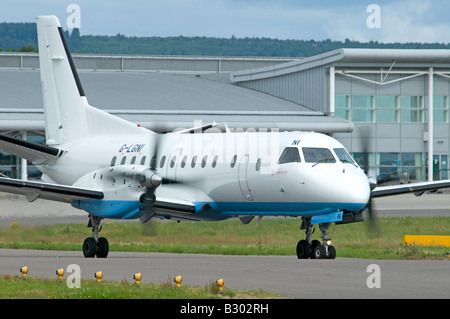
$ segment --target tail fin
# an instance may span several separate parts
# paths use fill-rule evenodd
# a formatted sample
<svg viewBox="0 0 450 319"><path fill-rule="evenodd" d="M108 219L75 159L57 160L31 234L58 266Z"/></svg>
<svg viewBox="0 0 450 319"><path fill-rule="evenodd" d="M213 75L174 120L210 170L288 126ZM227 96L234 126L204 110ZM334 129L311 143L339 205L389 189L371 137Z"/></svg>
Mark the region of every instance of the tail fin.
<svg viewBox="0 0 450 319"><path fill-rule="evenodd" d="M58 18L54 16L38 16L37 23L40 68L43 100L45 119L45 125L47 144L57 146L78 139L100 135L111 134L133 134L142 133L143 129L131 123L111 115L98 109L91 107L88 103L74 64L66 43Z"/></svg>

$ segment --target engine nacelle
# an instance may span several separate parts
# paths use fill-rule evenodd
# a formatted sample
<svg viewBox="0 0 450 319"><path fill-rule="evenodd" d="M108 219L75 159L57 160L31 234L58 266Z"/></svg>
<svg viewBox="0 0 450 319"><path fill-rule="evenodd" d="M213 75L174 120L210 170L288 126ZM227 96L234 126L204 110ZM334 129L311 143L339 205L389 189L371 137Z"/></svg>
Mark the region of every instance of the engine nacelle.
<svg viewBox="0 0 450 319"><path fill-rule="evenodd" d="M162 176L157 172L152 170L148 167L139 165L121 165L119 166L109 167L90 172L78 180L73 186L83 187L100 190L105 192L109 189L113 190L119 187L132 187L133 185L139 188L156 188L160 186L162 182Z"/></svg>
<svg viewBox="0 0 450 319"><path fill-rule="evenodd" d="M135 174L135 178L139 180L142 187L146 187L156 188L160 186L162 182L162 178L160 174L155 171L154 171L149 168L147 168L142 172Z"/></svg>

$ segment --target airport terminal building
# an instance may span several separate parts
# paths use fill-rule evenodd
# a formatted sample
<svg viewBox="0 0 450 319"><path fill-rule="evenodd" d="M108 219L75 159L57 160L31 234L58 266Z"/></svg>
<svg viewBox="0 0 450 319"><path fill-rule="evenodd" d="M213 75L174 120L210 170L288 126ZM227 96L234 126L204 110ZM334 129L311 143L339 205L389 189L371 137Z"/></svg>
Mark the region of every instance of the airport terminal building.
<svg viewBox="0 0 450 319"><path fill-rule="evenodd" d="M216 122L218 129L283 131L304 130L322 132L333 136L345 145L359 163L370 168L371 173L377 175L379 182L388 181L400 182L448 179L450 147L449 103L450 95L450 50L339 49L319 55L302 59L278 58L250 58L155 56L111 56L73 55L89 104L158 132L166 132ZM0 133L45 144L43 109L38 54L1 53L0 58ZM0 152L0 172L12 177L25 179L38 177L36 170L25 161Z"/></svg>

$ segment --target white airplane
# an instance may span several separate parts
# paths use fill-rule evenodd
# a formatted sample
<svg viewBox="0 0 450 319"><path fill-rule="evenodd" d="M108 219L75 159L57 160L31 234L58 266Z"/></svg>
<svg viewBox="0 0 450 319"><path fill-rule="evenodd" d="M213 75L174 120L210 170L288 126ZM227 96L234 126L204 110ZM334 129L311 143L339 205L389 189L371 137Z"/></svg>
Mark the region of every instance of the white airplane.
<svg viewBox="0 0 450 319"><path fill-rule="evenodd" d="M41 183L0 177L0 191L25 195L30 202L38 198L69 203L74 207L84 210L89 214L88 226L92 227L92 237L87 237L82 246L84 257L107 257L109 249L108 241L99 235L101 219L140 219L143 223L152 218L217 221L235 217L247 225L256 215L260 219L264 216L289 216L302 218L302 229L306 229L306 237L297 243L297 258L336 258L336 249L329 244L328 227L332 222L344 224L363 220L363 211L369 206L370 198L406 192L418 192L450 186L449 181L374 188L375 184L354 161L341 143L326 135L310 132L192 133L196 128L167 134L158 134L92 107L88 103L57 18L53 16L39 16L37 21L40 67L45 117L46 146L0 135L0 147L5 151L31 161L43 174ZM318 223L322 234L322 242L311 239L312 227Z"/></svg>

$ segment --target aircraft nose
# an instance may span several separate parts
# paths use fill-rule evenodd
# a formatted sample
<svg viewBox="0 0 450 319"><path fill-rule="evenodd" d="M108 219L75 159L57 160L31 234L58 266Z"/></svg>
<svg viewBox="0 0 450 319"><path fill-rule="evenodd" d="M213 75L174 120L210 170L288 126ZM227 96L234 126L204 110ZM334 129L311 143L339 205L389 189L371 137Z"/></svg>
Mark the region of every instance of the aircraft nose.
<svg viewBox="0 0 450 319"><path fill-rule="evenodd" d="M348 171L344 171L340 177L336 182L335 189L336 187L338 195L342 201L351 205L352 207L357 208L356 206L362 206L359 208L363 208L369 200L371 191L369 183L366 175L360 170L353 169Z"/></svg>

